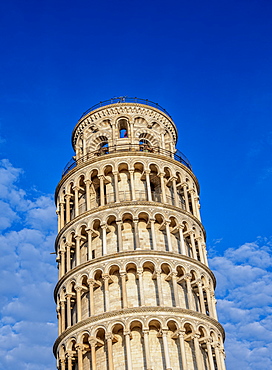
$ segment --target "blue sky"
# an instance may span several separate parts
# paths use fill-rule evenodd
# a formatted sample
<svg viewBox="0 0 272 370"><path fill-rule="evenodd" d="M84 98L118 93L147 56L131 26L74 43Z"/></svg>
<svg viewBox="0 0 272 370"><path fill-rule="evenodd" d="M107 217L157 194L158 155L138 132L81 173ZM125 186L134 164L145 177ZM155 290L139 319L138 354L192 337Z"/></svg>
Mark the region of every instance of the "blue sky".
<svg viewBox="0 0 272 370"><path fill-rule="evenodd" d="M170 112L179 130L178 148L189 158L201 186L202 219L207 232L207 244L210 255L210 265L217 275L218 285L217 293L219 317L227 332L226 348L228 369L272 369L271 272L272 147L271 106L272 66L272 3L266 0L190 1L77 1L33 1L23 2L11 0L0 4L1 55L0 64L1 77L0 82L1 101L0 110L0 232L1 263L0 312L0 369L54 369L51 347L56 335L55 307L51 296L57 274L52 253L56 229L53 194L63 168L73 154L70 142L72 129L83 112L96 103L114 96L136 96L157 102Z"/></svg>

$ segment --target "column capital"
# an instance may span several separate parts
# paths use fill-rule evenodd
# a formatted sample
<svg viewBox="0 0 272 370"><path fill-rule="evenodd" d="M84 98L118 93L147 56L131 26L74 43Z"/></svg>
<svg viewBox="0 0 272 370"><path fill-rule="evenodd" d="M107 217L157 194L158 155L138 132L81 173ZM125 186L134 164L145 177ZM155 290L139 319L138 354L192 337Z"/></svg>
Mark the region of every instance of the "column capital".
<svg viewBox="0 0 272 370"><path fill-rule="evenodd" d="M76 343L75 346L76 349L79 350L83 351L85 348L85 346L81 343Z"/></svg>
<svg viewBox="0 0 272 370"><path fill-rule="evenodd" d="M193 338L199 339L200 337L200 333L197 332L193 334Z"/></svg>
<svg viewBox="0 0 272 370"><path fill-rule="evenodd" d="M102 278L105 282L105 280L109 280L110 279L110 275L108 274L102 274Z"/></svg>
<svg viewBox="0 0 272 370"><path fill-rule="evenodd" d="M179 329L178 334L180 336L184 337L186 333L186 331L183 327L182 329Z"/></svg>
<svg viewBox="0 0 272 370"><path fill-rule="evenodd" d="M90 337L88 340L88 341L91 346L91 347L95 347L97 343L97 339L94 337Z"/></svg>
<svg viewBox="0 0 272 370"><path fill-rule="evenodd" d="M92 183L93 182L89 179L85 179L84 182L87 186L88 185Z"/></svg>
<svg viewBox="0 0 272 370"><path fill-rule="evenodd" d="M107 332L105 335L105 339L108 340L112 340L114 336L113 335L111 332Z"/></svg>
<svg viewBox="0 0 272 370"><path fill-rule="evenodd" d="M87 280L87 283L90 285L95 285L96 283L96 281L92 278L91 278Z"/></svg>
<svg viewBox="0 0 272 370"><path fill-rule="evenodd" d="M192 279L192 275L190 273L186 273L184 276L184 279L187 280L191 280Z"/></svg>

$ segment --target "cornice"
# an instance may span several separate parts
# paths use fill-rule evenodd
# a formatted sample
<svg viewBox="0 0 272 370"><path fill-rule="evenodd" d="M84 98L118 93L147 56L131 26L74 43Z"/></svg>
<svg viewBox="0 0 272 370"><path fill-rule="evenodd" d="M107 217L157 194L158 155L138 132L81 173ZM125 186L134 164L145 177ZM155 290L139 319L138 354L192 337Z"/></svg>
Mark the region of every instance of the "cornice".
<svg viewBox="0 0 272 370"><path fill-rule="evenodd" d="M182 308L172 307L166 307L154 306L152 307L137 307L108 312L98 315L93 316L81 321L65 330L57 339L54 344L53 351L56 357L57 348L61 341L74 332L88 324L94 324L102 320L108 320L119 316L124 317L137 314L149 314L155 313L157 318L159 313L164 314L181 315L185 315L190 317L194 319L198 319L202 321L207 322L212 325L216 327L220 332L224 341L225 337L225 332L221 324L217 321L208 316L201 313L195 311Z"/></svg>

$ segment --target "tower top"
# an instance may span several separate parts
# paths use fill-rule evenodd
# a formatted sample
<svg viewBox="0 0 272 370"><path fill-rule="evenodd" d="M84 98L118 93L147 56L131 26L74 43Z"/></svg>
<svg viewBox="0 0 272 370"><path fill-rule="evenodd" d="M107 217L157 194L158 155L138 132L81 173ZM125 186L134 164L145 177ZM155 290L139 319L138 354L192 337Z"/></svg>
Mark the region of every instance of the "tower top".
<svg viewBox="0 0 272 370"><path fill-rule="evenodd" d="M172 119L171 115L161 106L157 103L154 102L147 99L138 98L136 97L121 96L119 97L114 97L110 99L103 101L101 101L91 107L81 115L80 120L89 113L101 107L108 105L122 103L136 103L150 106L160 110L166 114Z"/></svg>
<svg viewBox="0 0 272 370"><path fill-rule="evenodd" d="M74 149L79 138L85 131L94 132L101 130L102 125L103 127L106 121L112 126L118 118L122 116L131 122L135 122L135 120L145 120L149 130L156 122L160 127L160 131L168 132L172 139L175 146L177 139L177 129L169 113L158 104L147 99L133 98L123 96L121 97L115 97L108 100L102 101L90 108L82 114L73 131L72 136L72 144Z"/></svg>

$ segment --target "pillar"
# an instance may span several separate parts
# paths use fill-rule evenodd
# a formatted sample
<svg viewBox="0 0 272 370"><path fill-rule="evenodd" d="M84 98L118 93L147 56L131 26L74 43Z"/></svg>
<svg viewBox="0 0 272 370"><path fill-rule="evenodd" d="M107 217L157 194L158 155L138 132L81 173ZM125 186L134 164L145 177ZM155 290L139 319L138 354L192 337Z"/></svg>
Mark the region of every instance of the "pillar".
<svg viewBox="0 0 272 370"><path fill-rule="evenodd" d="M70 222L71 211L70 208L70 200L71 196L70 194L66 194L65 196L66 210L66 223Z"/></svg>
<svg viewBox="0 0 272 370"><path fill-rule="evenodd" d="M124 331L125 340L126 348L127 364L127 370L132 370L132 359L131 355L130 338L130 332L128 331Z"/></svg>
<svg viewBox="0 0 272 370"><path fill-rule="evenodd" d="M134 230L135 244L135 249L140 249L139 231L138 230L138 217L137 219L133 219L134 226Z"/></svg>
<svg viewBox="0 0 272 370"><path fill-rule="evenodd" d="M200 335L197 333L195 333L193 337L195 352L197 365L197 369L199 370L203 370L201 354L199 343L199 339Z"/></svg>
<svg viewBox="0 0 272 370"><path fill-rule="evenodd" d="M151 230L152 244L153 250L157 250L156 234L155 229L155 221L154 219L150 219Z"/></svg>
<svg viewBox="0 0 272 370"><path fill-rule="evenodd" d="M173 286L175 302L176 307L180 307L179 299L178 294L178 289L177 278L177 274L174 272L171 273L171 274Z"/></svg>
<svg viewBox="0 0 272 370"><path fill-rule="evenodd" d="M92 231L93 233L92 229L85 229L87 233L88 242L87 247L88 251L87 249L88 261L92 260Z"/></svg>
<svg viewBox="0 0 272 370"><path fill-rule="evenodd" d="M134 179L134 170L129 170L130 177L131 189L131 196L133 201L136 200L135 188Z"/></svg>
<svg viewBox="0 0 272 370"><path fill-rule="evenodd" d="M74 190L75 206L75 216L76 218L79 214L79 210L78 197L79 188L80 187L76 186L72 189Z"/></svg>
<svg viewBox="0 0 272 370"><path fill-rule="evenodd" d="M187 370L187 365L186 352L185 343L184 339L185 331L183 328L182 330L180 330L178 334L179 334L179 339L181 354L182 366L182 370Z"/></svg>
<svg viewBox="0 0 272 370"><path fill-rule="evenodd" d="M192 310L193 308L193 300L191 284L191 280L192 276L190 274L186 274L185 277L186 285L187 289L187 293L189 309Z"/></svg>
<svg viewBox="0 0 272 370"><path fill-rule="evenodd" d="M167 332L169 331L166 329L162 329L162 335L164 351L166 366L166 370L172 370L171 367L170 363L170 359L168 343Z"/></svg>
<svg viewBox="0 0 272 370"><path fill-rule="evenodd" d="M62 202L60 202L60 228L61 230L64 226L64 203Z"/></svg>
<svg viewBox="0 0 272 370"><path fill-rule="evenodd" d="M145 352L146 360L146 364L147 370L152 370L151 365L150 351L149 346L149 330L147 329L143 329L144 342Z"/></svg>
<svg viewBox="0 0 272 370"><path fill-rule="evenodd" d="M85 181L86 187L86 209L88 212L91 208L90 196L90 192L91 180L90 179L86 179Z"/></svg>
<svg viewBox="0 0 272 370"><path fill-rule="evenodd" d="M208 338L206 345L207 345L207 350L209 363L209 367L210 369L208 370L215 370L214 365L212 350L211 344L212 340L212 338Z"/></svg>
<svg viewBox="0 0 272 370"><path fill-rule="evenodd" d="M62 300L60 302L60 306L61 322L61 331L62 333L65 329L65 302L66 301Z"/></svg>
<svg viewBox="0 0 272 370"><path fill-rule="evenodd" d="M104 177L103 175L99 175L98 177L100 181L100 206L104 206L105 205L105 201L104 186Z"/></svg>
<svg viewBox="0 0 272 370"><path fill-rule="evenodd" d="M158 287L159 302L159 306L163 307L164 305L163 294L162 287L161 276L161 272L160 270L156 270L157 283Z"/></svg>
<svg viewBox="0 0 272 370"><path fill-rule="evenodd" d="M186 251L185 246L183 232L183 227L181 226L180 225L179 230L180 241L181 247L181 253L182 255L186 255Z"/></svg>
<svg viewBox="0 0 272 370"><path fill-rule="evenodd" d="M177 191L176 180L178 179L175 177L173 177L172 180L173 189L174 193L174 204L177 208L179 205L179 203Z"/></svg>
<svg viewBox="0 0 272 370"><path fill-rule="evenodd" d="M198 280L197 283L199 296L200 306L201 313L206 314L204 299L203 293L202 282L201 280Z"/></svg>
<svg viewBox="0 0 272 370"><path fill-rule="evenodd" d="M187 184L185 183L182 185L184 194L185 202L185 207L187 212L190 212L189 203L187 189Z"/></svg>
<svg viewBox="0 0 272 370"><path fill-rule="evenodd" d="M75 235L76 243L76 266L79 266L80 264L80 242L81 238L80 235Z"/></svg>
<svg viewBox="0 0 272 370"><path fill-rule="evenodd" d="M110 279L109 275L105 274L103 274L102 277L103 277L104 285L104 290L105 306L106 312L110 311L110 307L109 290L109 277Z"/></svg>
<svg viewBox="0 0 272 370"><path fill-rule="evenodd" d="M67 307L65 308L67 308L66 312L67 320L67 327L70 327L71 325L71 299L72 295L71 294L67 294L66 297Z"/></svg>
<svg viewBox="0 0 272 370"><path fill-rule="evenodd" d="M118 240L119 252L122 252L123 251L123 247L122 230L122 220L118 220L116 221L117 227L117 236Z"/></svg>
<svg viewBox="0 0 272 370"><path fill-rule="evenodd" d="M127 275L126 272L120 272L121 279L122 291L123 308L127 308L128 307L127 296L126 279Z"/></svg>
<svg viewBox="0 0 272 370"><path fill-rule="evenodd" d="M106 232L107 224L101 224L102 234L102 254L104 257L107 253L107 245Z"/></svg>
<svg viewBox="0 0 272 370"><path fill-rule="evenodd" d="M138 268L137 271L138 276L139 280L140 292L140 304L141 306L145 306L145 296L144 292L143 277L143 269Z"/></svg>
<svg viewBox="0 0 272 370"><path fill-rule="evenodd" d="M110 370L114 370L113 356L112 339L113 338L112 333L106 333L106 336L105 336L107 343L108 360L108 369Z"/></svg>
<svg viewBox="0 0 272 370"><path fill-rule="evenodd" d="M152 201L151 187L150 182L150 172L151 172L150 170L146 170L145 173L146 177L147 191L147 199L148 201Z"/></svg>
<svg viewBox="0 0 272 370"><path fill-rule="evenodd" d="M77 322L80 322L82 317L81 302L81 292L82 288L80 286L76 286L75 288L76 292L76 296L77 312Z"/></svg>
<svg viewBox="0 0 272 370"><path fill-rule="evenodd" d="M97 369L96 364L96 340L93 338L89 340L89 341L91 348L91 358L92 366L92 370L96 370Z"/></svg>
<svg viewBox="0 0 272 370"><path fill-rule="evenodd" d="M169 224L170 226L170 221L165 221L166 229L167 236L168 248L169 252L172 252L172 246L171 237L170 228Z"/></svg>
<svg viewBox="0 0 272 370"><path fill-rule="evenodd" d="M160 180L161 186L162 199L162 203L166 204L166 197L165 186L164 177L164 173L159 173Z"/></svg>
<svg viewBox="0 0 272 370"><path fill-rule="evenodd" d="M114 184L115 198L115 202L118 203L120 202L119 195L118 179L118 172L116 171L113 172L114 178Z"/></svg>
<svg viewBox="0 0 272 370"><path fill-rule="evenodd" d="M76 345L75 347L77 351L77 358L78 368L76 369L80 370L83 370L83 351L84 347L83 344L79 344L81 343L77 344Z"/></svg>
<svg viewBox="0 0 272 370"><path fill-rule="evenodd" d="M94 279L88 279L87 282L89 286L89 295L90 303L89 301L90 307L89 305L90 316L93 316L95 314L94 305L94 287L95 283Z"/></svg>

